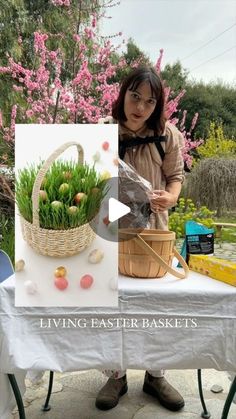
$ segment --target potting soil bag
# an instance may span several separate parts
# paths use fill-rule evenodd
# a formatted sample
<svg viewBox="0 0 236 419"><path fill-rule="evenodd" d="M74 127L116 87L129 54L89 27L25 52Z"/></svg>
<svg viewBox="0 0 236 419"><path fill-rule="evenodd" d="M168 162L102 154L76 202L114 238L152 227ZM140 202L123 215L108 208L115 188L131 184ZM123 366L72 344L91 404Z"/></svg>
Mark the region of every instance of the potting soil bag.
<svg viewBox="0 0 236 419"><path fill-rule="evenodd" d="M212 255L214 252L214 228L208 228L200 223L193 221L188 221L185 225L185 239L182 246L181 252L181 256L188 262L188 254L197 254ZM178 268L182 266L178 264Z"/></svg>
<svg viewBox="0 0 236 419"><path fill-rule="evenodd" d="M212 228L210 229L203 225L194 221L188 221L185 225L186 244L186 248L187 254L203 254L208 255L214 253L214 229Z"/></svg>

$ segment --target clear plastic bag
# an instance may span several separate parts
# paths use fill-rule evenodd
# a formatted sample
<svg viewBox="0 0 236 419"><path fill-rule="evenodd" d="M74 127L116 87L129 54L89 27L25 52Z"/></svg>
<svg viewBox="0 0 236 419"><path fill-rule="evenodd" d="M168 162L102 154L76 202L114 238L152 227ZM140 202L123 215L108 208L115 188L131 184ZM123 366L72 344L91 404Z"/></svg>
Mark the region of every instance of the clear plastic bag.
<svg viewBox="0 0 236 419"><path fill-rule="evenodd" d="M149 221L151 212L149 196L152 194L152 187L151 183L138 174L132 166L119 159L119 201L126 205L130 208L130 213L123 217L119 221L119 228L144 228L148 226Z"/></svg>

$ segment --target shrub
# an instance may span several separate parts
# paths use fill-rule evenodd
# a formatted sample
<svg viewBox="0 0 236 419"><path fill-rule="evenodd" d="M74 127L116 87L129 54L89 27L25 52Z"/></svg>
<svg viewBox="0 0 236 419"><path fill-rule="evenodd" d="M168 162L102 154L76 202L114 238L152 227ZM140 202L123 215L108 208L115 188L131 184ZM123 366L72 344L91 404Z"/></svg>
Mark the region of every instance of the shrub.
<svg viewBox="0 0 236 419"><path fill-rule="evenodd" d="M236 142L231 139L225 137L222 124L217 126L214 122L212 122L208 131L208 135L206 140L205 140L204 144L200 145L197 150L198 156L202 159L216 157L214 158L231 157L234 153L236 157ZM196 159L195 162L196 165Z"/></svg>
<svg viewBox="0 0 236 419"><path fill-rule="evenodd" d="M12 217L7 217L3 214L0 214L0 233L2 237L0 241L0 248L6 252L9 256L12 262L12 263L14 267L14 249L15 237L14 218Z"/></svg>
<svg viewBox="0 0 236 419"><path fill-rule="evenodd" d="M7 216L12 217L14 216L15 203L14 186L14 170L8 167L1 167L0 165L0 214L3 214Z"/></svg>
<svg viewBox="0 0 236 419"><path fill-rule="evenodd" d="M209 158L207 159L203 159L192 171L189 175L187 181L185 194L193 200L198 206L202 205L206 206L211 210L217 210L217 216L221 216L223 212L236 210L236 179L235 175L236 171L236 158Z"/></svg>
<svg viewBox="0 0 236 419"><path fill-rule="evenodd" d="M188 221L195 221L200 223L204 225L209 228L213 226L213 222L214 211L210 211L206 206L204 206L197 208L191 199L180 198L174 212L169 216L169 228L171 231L175 231L177 239L178 238L184 237L185 233L185 223Z"/></svg>

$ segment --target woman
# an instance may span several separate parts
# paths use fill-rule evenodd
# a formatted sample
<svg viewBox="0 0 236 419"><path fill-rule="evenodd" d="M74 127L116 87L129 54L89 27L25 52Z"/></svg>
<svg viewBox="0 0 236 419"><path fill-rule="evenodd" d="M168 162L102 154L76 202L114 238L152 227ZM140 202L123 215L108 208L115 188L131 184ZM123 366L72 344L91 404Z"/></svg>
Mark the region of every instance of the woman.
<svg viewBox="0 0 236 419"><path fill-rule="evenodd" d="M112 117L99 122L110 123L119 123L119 150L120 158L133 166L137 173L146 179L152 184L154 193L150 199L151 214L150 219L150 228L168 230L168 209L176 205L184 177L183 172L184 165L181 150L184 144L182 135L174 126L167 122L164 113L165 100L163 86L158 74L153 68L141 67L132 71L122 83L118 98L113 105ZM164 407L174 411L181 409L185 405L182 397L167 381L164 377L164 370L154 371L148 370L145 375L143 391L157 398ZM127 386L126 371L115 371L109 370L105 372L109 377L107 383L100 391L96 400L96 406L104 411L117 406L120 396L127 392Z"/></svg>

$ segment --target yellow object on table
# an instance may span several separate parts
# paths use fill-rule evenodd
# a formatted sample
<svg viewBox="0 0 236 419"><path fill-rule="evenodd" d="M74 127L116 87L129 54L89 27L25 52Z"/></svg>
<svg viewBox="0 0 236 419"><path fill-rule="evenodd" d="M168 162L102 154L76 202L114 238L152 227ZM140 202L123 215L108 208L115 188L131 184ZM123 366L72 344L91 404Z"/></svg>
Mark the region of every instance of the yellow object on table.
<svg viewBox="0 0 236 419"><path fill-rule="evenodd" d="M229 284L236 287L236 263L223 259L217 258L213 256L203 255L196 255L190 254L188 263L190 270L192 270L202 274Z"/></svg>

